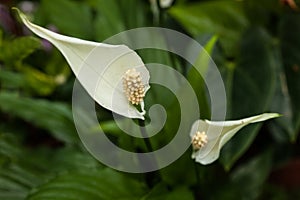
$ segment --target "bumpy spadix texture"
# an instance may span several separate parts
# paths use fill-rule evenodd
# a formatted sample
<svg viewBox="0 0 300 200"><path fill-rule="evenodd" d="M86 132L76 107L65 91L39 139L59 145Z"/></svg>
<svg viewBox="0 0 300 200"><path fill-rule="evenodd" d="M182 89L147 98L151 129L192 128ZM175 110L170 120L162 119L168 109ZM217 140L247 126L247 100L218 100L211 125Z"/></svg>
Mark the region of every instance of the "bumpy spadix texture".
<svg viewBox="0 0 300 200"><path fill-rule="evenodd" d="M145 112L142 107L142 112L132 105L123 91L123 77L126 72L131 69L135 69L140 75L141 79L141 83L144 87L144 95L149 88L149 73L140 57L131 49L124 45L112 45L83 40L58 34L41 27L30 22L22 12L15 8L14 9L20 17L23 23L35 34L47 40L57 47L64 56L77 78L85 89L94 100L102 106L118 114L131 118L137 118L144 119Z"/></svg>
<svg viewBox="0 0 300 200"><path fill-rule="evenodd" d="M143 84L141 78L140 72L138 72L134 69L129 69L125 74L123 78L123 85L124 91L126 95L129 102L136 105L140 104L142 102L145 95L145 89Z"/></svg>
<svg viewBox="0 0 300 200"><path fill-rule="evenodd" d="M194 150L198 150L207 144L208 140L207 139L207 134L206 136L205 132L202 132L198 131L194 134L196 135L193 135L192 140L192 145Z"/></svg>
<svg viewBox="0 0 300 200"><path fill-rule="evenodd" d="M251 123L261 122L266 120L280 116L279 114L275 113L265 113L260 115L259 115L239 120L229 121L219 121L197 120L192 126L191 130L190 135L194 149L192 156L196 162L203 164L209 164L215 161L219 156L221 148L241 129L247 125ZM203 133L206 134L207 137L204 136Z"/></svg>

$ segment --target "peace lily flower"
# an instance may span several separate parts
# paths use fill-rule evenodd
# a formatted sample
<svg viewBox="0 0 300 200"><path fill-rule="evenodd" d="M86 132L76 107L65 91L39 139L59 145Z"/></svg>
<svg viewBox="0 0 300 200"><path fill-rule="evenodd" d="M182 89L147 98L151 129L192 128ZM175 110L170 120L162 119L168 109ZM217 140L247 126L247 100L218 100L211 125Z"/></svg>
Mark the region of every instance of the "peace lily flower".
<svg viewBox="0 0 300 200"><path fill-rule="evenodd" d="M159 0L160 7L163 8L167 8L171 6L174 0Z"/></svg>
<svg viewBox="0 0 300 200"><path fill-rule="evenodd" d="M281 116L276 113L265 113L260 115L259 115L239 120L229 121L218 121L198 120L193 124L191 130L190 134L194 151L192 157L195 161L205 165L205 164L209 164L215 161L219 156L221 148L241 129L245 126L251 123L261 122L273 118Z"/></svg>
<svg viewBox="0 0 300 200"><path fill-rule="evenodd" d="M150 87L149 82L150 75L141 58L135 52L125 45L114 45L99 43L61 35L34 24L30 22L24 14L17 9L13 8L18 14L25 25L35 34L47 40L57 47L64 56L74 73L88 93L92 96L94 100L102 106L118 114L131 118L137 118L144 119L145 112L143 99L147 91ZM88 69L89 73L98 75L98 77L94 84L87 78L81 78L79 74L81 69ZM141 108L141 112L134 106L138 104Z"/></svg>

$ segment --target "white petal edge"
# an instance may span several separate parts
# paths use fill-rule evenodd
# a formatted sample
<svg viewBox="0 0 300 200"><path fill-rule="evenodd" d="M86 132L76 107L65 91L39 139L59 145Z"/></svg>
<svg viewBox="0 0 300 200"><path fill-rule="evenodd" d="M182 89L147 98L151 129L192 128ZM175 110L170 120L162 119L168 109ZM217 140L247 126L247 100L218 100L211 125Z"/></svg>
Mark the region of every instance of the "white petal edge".
<svg viewBox="0 0 300 200"><path fill-rule="evenodd" d="M124 45L113 45L88 41L72 37L65 36L51 31L30 22L25 15L16 8L13 8L20 17L23 23L34 33L40 37L46 39L59 49L67 61L75 75L83 86L98 104L116 113L126 117L144 119L145 112L142 105L142 111L140 112L127 100L125 95L123 92L123 88L120 84L124 73L131 68L137 68L141 73L142 78L145 85L145 94L150 87L149 82L150 75L148 71L140 57L131 49ZM87 70L87 72L82 73L81 69Z"/></svg>
<svg viewBox="0 0 300 200"><path fill-rule="evenodd" d="M201 120L197 120L193 125L190 134L192 138L197 130L204 131L207 133L208 139L208 150L206 146L204 148L197 151L193 152L192 157L195 161L205 165L209 164L213 162L219 158L221 148L241 129L247 125L251 123L261 122L269 119L279 117L280 115L276 113L265 113L263 114L239 120L225 121L217 121ZM213 136L214 140L210 140L210 136L214 134L213 129L219 130L222 129L218 136ZM199 127L200 124L204 125L206 127Z"/></svg>
<svg viewBox="0 0 300 200"><path fill-rule="evenodd" d="M159 0L160 7L163 8L167 8L171 6L174 0Z"/></svg>

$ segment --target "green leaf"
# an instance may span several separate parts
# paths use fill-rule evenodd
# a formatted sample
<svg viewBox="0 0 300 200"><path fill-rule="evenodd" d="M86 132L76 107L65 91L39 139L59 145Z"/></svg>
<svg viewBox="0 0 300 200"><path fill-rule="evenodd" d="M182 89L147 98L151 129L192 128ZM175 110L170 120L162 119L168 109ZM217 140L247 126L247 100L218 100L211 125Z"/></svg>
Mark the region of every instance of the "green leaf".
<svg viewBox="0 0 300 200"><path fill-rule="evenodd" d="M227 84L227 94L229 97L229 107L228 109L230 118L235 119L241 118L245 116L253 115L267 111L269 109L272 98L274 94L275 85L274 54L270 36L262 29L258 28L249 30L244 36L240 49L237 66L231 67L229 69L233 75L231 80L226 80ZM248 149L258 132L261 124L257 124L246 128L237 135L226 145L225 145L221 154L221 162L227 170L229 169L240 156Z"/></svg>
<svg viewBox="0 0 300 200"><path fill-rule="evenodd" d="M254 0L248 0L244 2L244 4L245 12L250 22L251 20L251 24L264 25L269 25L266 23L270 23L274 14L279 12L282 6L282 5L278 3L274 3L274 1L272 0L262 0L258 1Z"/></svg>
<svg viewBox="0 0 300 200"><path fill-rule="evenodd" d="M36 38L29 36L25 36L27 37L20 37L13 40L5 40L0 48L0 60L9 65L11 65L17 63L21 61L32 53L37 49L40 47L40 42L41 41Z"/></svg>
<svg viewBox="0 0 300 200"><path fill-rule="evenodd" d="M192 193L188 188L184 187L179 187L172 190L171 191L167 189L166 185L162 184L158 184L151 190L149 194L148 194L143 198L140 200L183 200L181 199L188 200L193 200L194 198Z"/></svg>
<svg viewBox="0 0 300 200"><path fill-rule="evenodd" d="M50 1L46 0L41 1L41 7L43 12L48 18L52 25L53 24L63 33L84 39L88 39L92 37L92 14L90 8L85 4L81 2L69 0L54 0Z"/></svg>
<svg viewBox="0 0 300 200"><path fill-rule="evenodd" d="M263 185L269 176L272 166L272 156L271 151L267 150L267 151L261 154L247 162L238 167L231 175L231 181L235 186L235 188L239 194L241 199L247 198L248 199L257 199L257 198L262 191Z"/></svg>
<svg viewBox="0 0 300 200"><path fill-rule="evenodd" d="M92 156L73 147L69 147L58 149L38 148L36 147L32 149L24 148L19 138L14 134L0 134L0 198L3 199L23 200L29 193L33 189L44 183L51 178L55 177L56 173L61 173L70 170L84 169L89 170L100 166L96 160L92 158Z"/></svg>
<svg viewBox="0 0 300 200"><path fill-rule="evenodd" d="M225 181L225 185L223 185L211 195L209 197L212 199L226 199L237 200L244 199L255 200L261 198L258 198L261 193L263 189L264 184L269 176L272 168L272 152L268 148L266 151L248 160L240 165L233 171L229 174L229 179Z"/></svg>
<svg viewBox="0 0 300 200"><path fill-rule="evenodd" d="M32 192L27 198L29 200L35 200L56 199L65 200L90 199L105 199L103 200L118 199L127 200L134 199L139 199L146 193L146 189L144 185L117 172L107 168L103 170L84 170L76 172L71 172L59 175L55 178L35 189Z"/></svg>
<svg viewBox="0 0 300 200"><path fill-rule="evenodd" d="M17 73L7 70L1 70L0 72L0 76L1 86L4 88L11 89L15 88L19 88L23 86L25 82L25 78L23 74Z"/></svg>
<svg viewBox="0 0 300 200"><path fill-rule="evenodd" d="M1 70L0 75L1 86L6 89L23 89L23 90L28 92L28 91L32 94L37 94L41 96L44 96L49 95L56 89L57 85L61 84L60 80L58 79L65 79L65 75L52 76L32 67L24 65L23 65L19 68L20 72L18 73L7 70Z"/></svg>
<svg viewBox="0 0 300 200"><path fill-rule="evenodd" d="M26 83L25 89L30 89L32 93L35 93L39 95L44 96L51 94L54 90L58 84L55 77L53 76L51 76L39 70L32 67L23 65L20 69L21 73L23 73L25 77Z"/></svg>
<svg viewBox="0 0 300 200"><path fill-rule="evenodd" d="M290 96L287 88L286 75L282 64L282 60L280 54L280 48L276 49L276 85L274 97L272 101L271 109L272 111L281 113L283 116L274 120L270 124L270 132L277 141L281 143L288 142L296 142L297 133L294 126L293 121L293 113L291 105Z"/></svg>
<svg viewBox="0 0 300 200"><path fill-rule="evenodd" d="M25 156L24 151L20 147L20 143L15 135L9 134L0 134L0 198L10 200L20 200L24 199L32 187L36 186L41 183L42 176L38 175L38 168L36 164L30 166L30 162L27 156L32 156L32 154ZM23 159L23 161L20 160Z"/></svg>
<svg viewBox="0 0 300 200"><path fill-rule="evenodd" d="M204 97L208 96L206 95L205 86L202 75L205 76L210 65L211 61L210 55L211 56L212 55L214 47L215 46L218 39L219 38L215 35L210 38L205 45L203 50L199 53L199 55L196 60L193 67L189 70L187 78L191 85L195 91L199 104L201 112L201 118L206 118L206 119L210 117L210 112L208 104L208 100ZM201 74L198 73L200 72Z"/></svg>
<svg viewBox="0 0 300 200"><path fill-rule="evenodd" d="M216 0L214 1L207 1L186 5L182 5L174 6L170 8L169 13L183 25L193 36L197 36L201 34L217 34L223 47L225 50L227 55L232 56L236 53L236 49L235 49L241 33L247 26L248 22L243 11L243 1L234 1Z"/></svg>
<svg viewBox="0 0 300 200"><path fill-rule="evenodd" d="M94 23L95 30L95 34L98 40L102 41L108 38L125 30L126 30L124 22L124 18L123 18L121 10L119 6L119 1L112 0L108 1L104 0L92 0L92 4L96 10L96 17ZM110 11L114 10L114 12Z"/></svg>
<svg viewBox="0 0 300 200"><path fill-rule="evenodd" d="M196 183L195 166L193 162L194 162L191 158L190 150L185 153L180 158L170 165L160 170L160 173L162 177L163 181L169 185L176 186L181 185L190 186ZM176 176L173 175L176 174Z"/></svg>
<svg viewBox="0 0 300 200"><path fill-rule="evenodd" d="M299 105L300 99L300 40L299 36L300 32L300 13L288 13L283 16L279 29L280 33L281 45L281 50L282 58L288 90L288 93L290 98L292 109L292 119L293 127L292 140L295 141L300 130L300 103Z"/></svg>
<svg viewBox="0 0 300 200"><path fill-rule="evenodd" d="M41 128L48 130L53 136L62 141L69 143L73 143L78 140L76 131L73 122L72 113L70 107L64 104L51 102L44 100L40 100L22 97L18 96L15 94L6 92L2 92L0 95L0 109L5 112L11 115L19 117Z"/></svg>

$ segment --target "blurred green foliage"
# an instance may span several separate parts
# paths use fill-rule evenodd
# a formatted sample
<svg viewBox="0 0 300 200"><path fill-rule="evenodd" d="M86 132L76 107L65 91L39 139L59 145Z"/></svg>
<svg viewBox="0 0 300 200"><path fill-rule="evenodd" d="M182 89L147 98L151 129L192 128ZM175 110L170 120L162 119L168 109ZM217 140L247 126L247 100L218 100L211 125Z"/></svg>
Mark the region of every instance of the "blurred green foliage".
<svg viewBox="0 0 300 200"><path fill-rule="evenodd" d="M277 170L284 171L286 166L299 160L300 98L300 15L297 1L251 0L244 1L224 0L176 0L170 8L155 8L146 0L53 0L29 1L7 0L0 3L0 195L0 199L7 200L32 199L141 199L145 200L170 199L298 199L300 194L295 188L300 187L300 181L294 182L295 177L300 180L299 167L288 176L278 176ZM175 162L156 173L138 174L128 174L115 171L104 166L88 154L80 141L73 123L71 105L72 88L74 77L61 54L47 42L31 35L10 12L11 6L16 6L25 12L37 23L63 34L100 42L113 35L132 28L150 26L160 26L180 31L191 36L200 42L215 61L223 77L227 95L227 119L237 119L269 111L281 113L283 117L261 124L252 125L244 129L231 140L223 149L219 161L207 166L201 166L191 159L191 149ZM190 65L174 55L152 49L138 52L145 62L156 62L166 64L187 76L200 101L201 117L210 118L209 101L205 96L206 92L203 82ZM146 100L149 106L156 103L162 103L170 114L163 130L150 140L153 147L158 148L169 142L174 135L179 120L176 98L165 88L154 86ZM104 131L121 147L132 150L147 151L143 141L124 135L117 127L110 113L102 108L97 107L98 111L104 114L102 123ZM200 54L195 66L202 65L205 72L206 60ZM167 38L158 38L157 42L165 41Z"/></svg>

